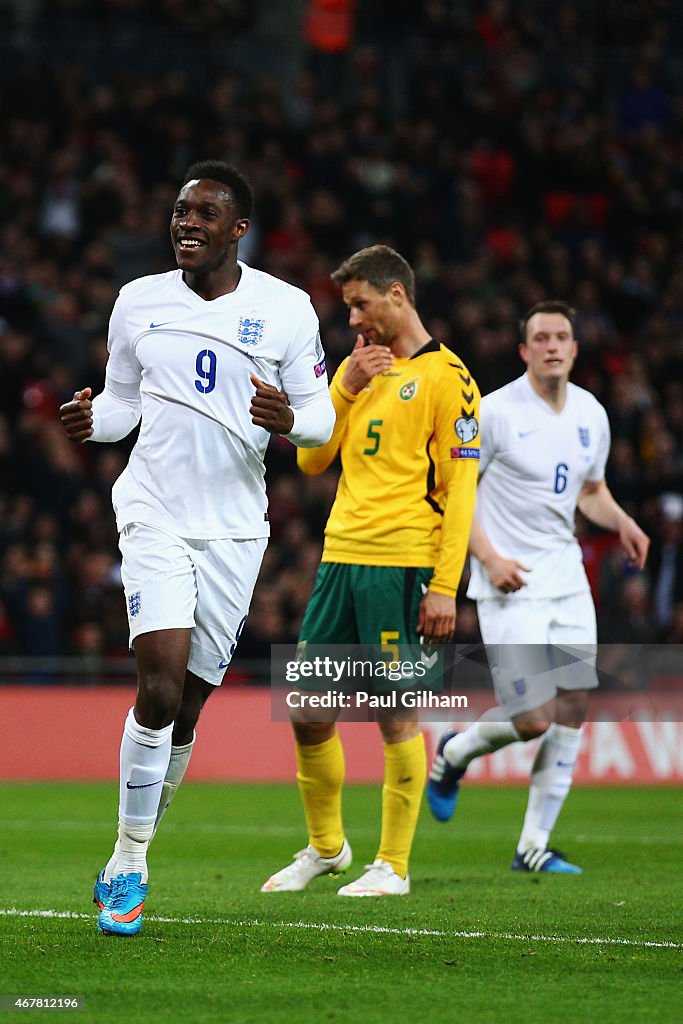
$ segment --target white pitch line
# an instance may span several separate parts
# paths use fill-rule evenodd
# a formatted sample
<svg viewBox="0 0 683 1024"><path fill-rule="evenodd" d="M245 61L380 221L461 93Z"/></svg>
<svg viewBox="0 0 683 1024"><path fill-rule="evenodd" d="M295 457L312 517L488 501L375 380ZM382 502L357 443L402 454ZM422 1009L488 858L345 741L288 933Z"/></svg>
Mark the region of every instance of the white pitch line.
<svg viewBox="0 0 683 1024"><path fill-rule="evenodd" d="M299 837L302 829L297 825L287 826L235 823L228 822L220 823L203 822L199 823L168 822L164 819L163 833L177 833L186 832L191 828L193 832L212 835L247 835L285 837ZM603 834L599 835L577 834L567 837L566 843L574 842L601 845L623 844L627 841L629 845L646 846L656 845L667 846L683 846L683 837L668 835L629 835L627 839L622 835ZM98 822L70 820L41 821L40 827L44 831L63 831L67 830L87 832L112 830L111 822ZM503 830L470 829L467 834L468 840L486 841L502 839L507 833ZM8 831L19 832L35 830L35 821L24 819L4 819L1 826ZM376 836L376 827L353 826L354 836ZM438 830L438 826L429 821L430 826Z"/></svg>
<svg viewBox="0 0 683 1024"><path fill-rule="evenodd" d="M450 931L431 929L399 928L375 925L350 925L297 921L234 920L219 918L173 917L146 914L146 921L174 924L223 925L240 928L289 928L303 930L395 935L425 937L472 939L496 939L519 942L536 941L550 943L596 945L613 945L646 948L659 948L683 950L683 943L667 941L638 940L622 938L521 934L505 932L469 931ZM78 912L47 910L23 910L14 908L0 908L0 916L27 917L86 920L93 921L93 915Z"/></svg>

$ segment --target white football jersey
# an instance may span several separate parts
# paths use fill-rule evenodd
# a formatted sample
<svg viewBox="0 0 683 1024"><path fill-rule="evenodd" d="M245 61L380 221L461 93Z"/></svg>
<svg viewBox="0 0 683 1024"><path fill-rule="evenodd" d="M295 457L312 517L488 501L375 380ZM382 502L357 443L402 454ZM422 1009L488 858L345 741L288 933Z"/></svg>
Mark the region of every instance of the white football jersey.
<svg viewBox="0 0 683 1024"><path fill-rule="evenodd" d="M569 382L565 406L559 415L535 392L526 374L482 399L480 478L475 512L484 531L499 555L516 560L533 570L523 575L528 585L506 596L491 583L488 573L476 557L471 556L471 579L467 593L474 599L504 596L511 599L559 597L587 591L589 587L575 530L575 514L579 493L586 482L603 480L610 444L609 424L605 410L592 394Z"/></svg>
<svg viewBox="0 0 683 1024"><path fill-rule="evenodd" d="M236 290L207 302L187 286L180 270L144 277L123 286L110 318L108 377L123 384L139 384L142 408L141 430L127 467L113 486L112 498L119 530L132 521L152 525L186 538L256 538L269 536L263 458L271 434L252 423L249 409L254 390L250 374L288 393L292 406L312 396L327 395L327 380L317 317L306 292L240 262L241 277Z"/></svg>

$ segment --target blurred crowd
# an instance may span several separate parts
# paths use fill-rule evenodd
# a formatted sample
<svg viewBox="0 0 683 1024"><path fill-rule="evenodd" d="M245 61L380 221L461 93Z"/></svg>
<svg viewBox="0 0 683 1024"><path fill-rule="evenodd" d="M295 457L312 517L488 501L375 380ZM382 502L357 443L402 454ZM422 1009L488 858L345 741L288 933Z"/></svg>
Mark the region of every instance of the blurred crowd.
<svg viewBox="0 0 683 1024"><path fill-rule="evenodd" d="M578 528L597 605L602 642L683 642L683 70L677 57L683 40L683 8L673 0L590 3L429 0L416 4L348 4L351 34L329 50L311 42L303 28L274 42L268 30L268 3L210 0L183 5L172 0L37 0L25 7L0 0L5 29L0 59L0 653L52 657L61 654L127 656L127 630L110 493L133 442L73 447L62 434L56 409L80 387L102 388L109 312L123 282L174 267L168 236L169 214L185 168L197 158L226 157L249 175L257 199L252 229L240 247L241 258L309 291L319 317L331 372L354 342L331 272L350 252L377 241L394 245L412 262L417 275L418 307L433 336L462 355L486 394L520 374L515 321L535 301L553 296L576 306L580 353L574 378L606 404L614 436L607 480L615 496L653 537L652 557L645 574L630 573L614 538L579 521ZM294 640L320 556L323 527L336 487L336 469L314 479L297 474L294 448L278 437L270 445L267 467L272 537L239 651L242 658L267 658L270 643ZM475 609L460 599L458 641L478 639Z"/></svg>

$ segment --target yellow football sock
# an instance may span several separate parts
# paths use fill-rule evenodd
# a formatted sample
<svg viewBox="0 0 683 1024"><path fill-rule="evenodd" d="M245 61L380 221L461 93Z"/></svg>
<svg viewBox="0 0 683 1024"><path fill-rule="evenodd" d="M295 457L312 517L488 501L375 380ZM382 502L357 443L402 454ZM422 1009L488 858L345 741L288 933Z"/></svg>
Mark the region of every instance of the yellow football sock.
<svg viewBox="0 0 683 1024"><path fill-rule="evenodd" d="M319 745L302 745L296 742L297 781L304 808L310 843L322 857L334 857L340 850L344 841L341 807L341 800L345 766L343 748L337 732L334 736Z"/></svg>
<svg viewBox="0 0 683 1024"><path fill-rule="evenodd" d="M382 796L382 824L380 846L376 857L391 864L395 872L405 878L408 872L408 862L415 832L426 775L426 755L424 737L421 733L412 739L395 744L384 744L385 769Z"/></svg>

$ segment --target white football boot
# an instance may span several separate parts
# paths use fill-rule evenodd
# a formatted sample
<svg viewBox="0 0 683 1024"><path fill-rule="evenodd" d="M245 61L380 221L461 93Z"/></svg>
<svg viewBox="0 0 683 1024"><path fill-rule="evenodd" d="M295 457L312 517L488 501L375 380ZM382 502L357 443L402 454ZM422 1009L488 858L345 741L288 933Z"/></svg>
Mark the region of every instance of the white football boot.
<svg viewBox="0 0 683 1024"><path fill-rule="evenodd" d="M355 897L401 895L409 894L410 888L410 880L408 874L404 879L395 872L390 864L380 859L376 859L372 865L366 865L366 871L359 879L344 886L338 890L338 895L343 896Z"/></svg>
<svg viewBox="0 0 683 1024"><path fill-rule="evenodd" d="M340 851L336 856L329 858L323 858L313 846L309 845L294 855L293 862L271 876L261 888L262 892L301 891L316 877L324 875L334 875L346 871L352 862L352 852L346 838Z"/></svg>

